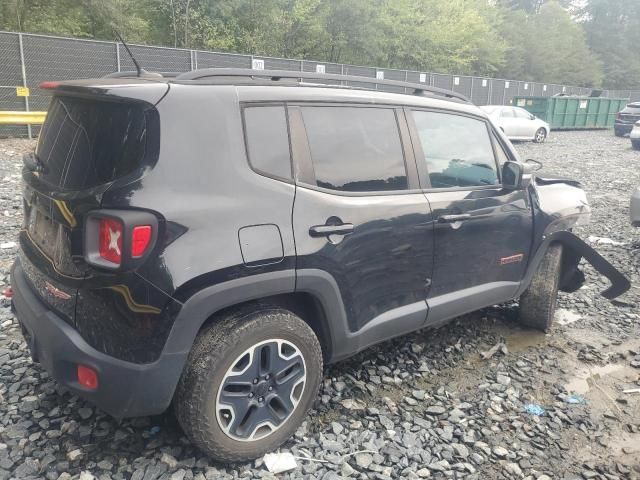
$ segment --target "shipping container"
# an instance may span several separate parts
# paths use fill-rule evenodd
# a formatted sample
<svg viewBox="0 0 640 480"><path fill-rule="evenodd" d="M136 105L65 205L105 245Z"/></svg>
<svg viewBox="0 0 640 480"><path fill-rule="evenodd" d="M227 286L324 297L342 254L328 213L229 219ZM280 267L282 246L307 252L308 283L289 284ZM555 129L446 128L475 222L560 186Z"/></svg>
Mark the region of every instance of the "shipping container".
<svg viewBox="0 0 640 480"><path fill-rule="evenodd" d="M558 130L565 129L604 129L613 127L616 113L624 108L630 99L595 97L569 96L546 97L530 96L515 96L512 101L513 105L525 109L548 123L552 129Z"/></svg>

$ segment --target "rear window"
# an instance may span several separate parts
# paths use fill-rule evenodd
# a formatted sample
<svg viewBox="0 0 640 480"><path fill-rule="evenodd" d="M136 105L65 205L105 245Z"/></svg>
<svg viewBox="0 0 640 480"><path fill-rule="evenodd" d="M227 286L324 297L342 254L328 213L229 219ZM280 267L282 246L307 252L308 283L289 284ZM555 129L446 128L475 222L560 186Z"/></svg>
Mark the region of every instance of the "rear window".
<svg viewBox="0 0 640 480"><path fill-rule="evenodd" d="M45 123L40 134L36 155L45 168L40 178L46 182L62 189L83 189L107 183L126 175L157 158L159 135L157 112L152 107L137 103L110 102L60 96L54 97L50 105Z"/></svg>
<svg viewBox="0 0 640 480"><path fill-rule="evenodd" d="M269 176L290 180L292 176L287 121L285 115L284 106L258 106L244 108L245 134L249 160L252 167L259 172Z"/></svg>

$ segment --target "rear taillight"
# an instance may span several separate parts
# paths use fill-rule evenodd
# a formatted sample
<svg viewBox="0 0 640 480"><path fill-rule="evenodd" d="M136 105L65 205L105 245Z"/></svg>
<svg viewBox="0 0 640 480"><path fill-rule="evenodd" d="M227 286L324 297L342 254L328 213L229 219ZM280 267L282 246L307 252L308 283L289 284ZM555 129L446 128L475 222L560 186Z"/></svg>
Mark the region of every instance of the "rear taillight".
<svg viewBox="0 0 640 480"><path fill-rule="evenodd" d="M40 83L39 87L42 89L55 89L59 87L60 83L59 81L45 81Z"/></svg>
<svg viewBox="0 0 640 480"><path fill-rule="evenodd" d="M84 243L84 257L88 264L112 270L129 270L135 268L149 256L156 242L158 235L158 218L150 212L137 210L125 210L106 209L89 212L85 220Z"/></svg>
<svg viewBox="0 0 640 480"><path fill-rule="evenodd" d="M132 231L131 254L133 258L138 258L142 256L146 251L151 242L152 236L152 227L149 225L144 225L140 226L135 226Z"/></svg>
<svg viewBox="0 0 640 480"><path fill-rule="evenodd" d="M104 217L99 220L99 254L101 258L116 265L120 265L122 261L123 235L124 230L121 222L113 218Z"/></svg>

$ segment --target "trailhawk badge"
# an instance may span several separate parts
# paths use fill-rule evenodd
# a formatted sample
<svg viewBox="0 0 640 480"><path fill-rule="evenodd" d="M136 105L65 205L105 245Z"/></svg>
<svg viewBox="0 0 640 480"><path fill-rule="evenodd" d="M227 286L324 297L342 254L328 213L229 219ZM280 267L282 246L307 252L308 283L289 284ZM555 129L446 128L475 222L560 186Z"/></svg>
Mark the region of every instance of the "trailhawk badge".
<svg viewBox="0 0 640 480"><path fill-rule="evenodd" d="M51 295L55 297L63 300L67 300L71 299L71 295L57 288L51 284L47 281L45 281L45 285L46 289Z"/></svg>

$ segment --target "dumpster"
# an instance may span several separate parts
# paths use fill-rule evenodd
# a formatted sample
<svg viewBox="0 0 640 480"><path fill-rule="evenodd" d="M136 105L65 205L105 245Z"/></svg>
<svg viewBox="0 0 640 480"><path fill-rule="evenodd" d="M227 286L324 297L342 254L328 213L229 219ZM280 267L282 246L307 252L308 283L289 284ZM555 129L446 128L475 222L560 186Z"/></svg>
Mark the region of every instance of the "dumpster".
<svg viewBox="0 0 640 480"><path fill-rule="evenodd" d="M616 113L624 108L630 99L594 97L572 96L542 97L534 96L515 96L512 101L513 105L525 109L548 123L552 129L558 130L565 129L604 129L613 127Z"/></svg>

